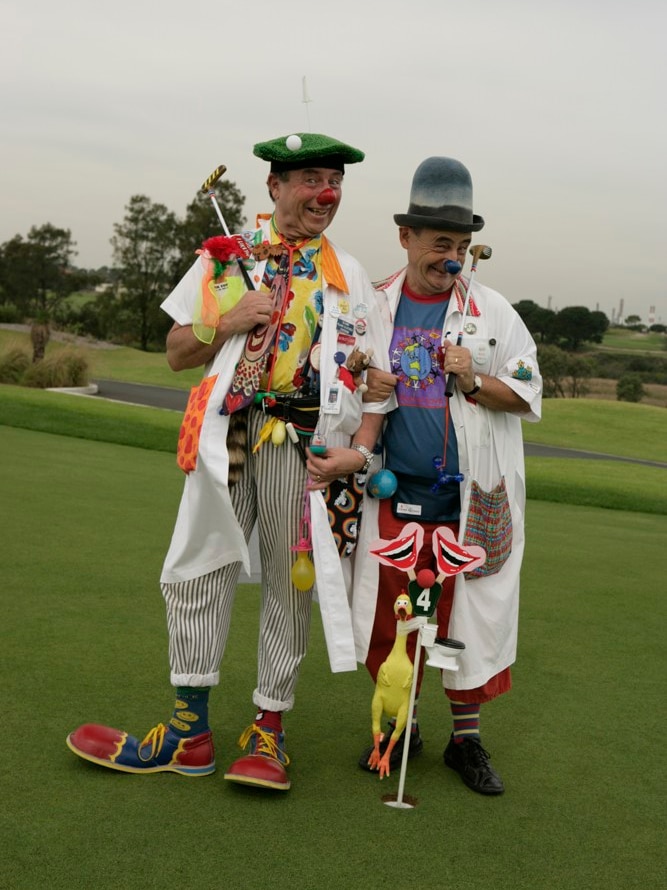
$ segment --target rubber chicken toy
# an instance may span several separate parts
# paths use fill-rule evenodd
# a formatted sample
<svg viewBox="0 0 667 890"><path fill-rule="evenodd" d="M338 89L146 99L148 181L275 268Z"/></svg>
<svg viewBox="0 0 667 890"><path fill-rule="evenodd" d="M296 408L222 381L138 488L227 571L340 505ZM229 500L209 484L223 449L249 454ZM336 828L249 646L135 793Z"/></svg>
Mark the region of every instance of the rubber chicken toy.
<svg viewBox="0 0 667 890"><path fill-rule="evenodd" d="M390 653L379 669L371 709L374 748L369 759L369 765L373 770L377 769L381 779L390 773L390 759L391 753L406 725L407 721L414 668L413 663L407 653L406 647L408 634L413 628L407 624L413 613L411 598L403 592L394 602L394 613L397 623L395 642ZM383 713L390 717L395 717L396 723L384 754L380 755L380 744L384 737L381 727Z"/></svg>

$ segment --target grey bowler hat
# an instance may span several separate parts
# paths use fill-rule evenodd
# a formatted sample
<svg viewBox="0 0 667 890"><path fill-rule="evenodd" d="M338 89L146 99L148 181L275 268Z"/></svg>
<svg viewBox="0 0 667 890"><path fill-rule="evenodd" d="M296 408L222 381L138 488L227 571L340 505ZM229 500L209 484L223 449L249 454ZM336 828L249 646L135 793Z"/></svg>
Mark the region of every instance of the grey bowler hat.
<svg viewBox="0 0 667 890"><path fill-rule="evenodd" d="M395 214L394 219L398 226L420 227L461 232L477 232L484 227L484 219L472 212L472 180L468 169L457 160L445 157L429 157L420 164L414 174L410 196L410 202L407 214Z"/></svg>

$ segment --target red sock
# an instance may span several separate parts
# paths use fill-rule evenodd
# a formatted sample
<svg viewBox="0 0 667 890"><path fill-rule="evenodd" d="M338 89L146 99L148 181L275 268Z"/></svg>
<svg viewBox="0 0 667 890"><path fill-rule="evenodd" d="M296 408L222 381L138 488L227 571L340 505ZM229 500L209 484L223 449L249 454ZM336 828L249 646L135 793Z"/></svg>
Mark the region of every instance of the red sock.
<svg viewBox="0 0 667 890"><path fill-rule="evenodd" d="M259 711L256 716L255 721L256 724L270 729L278 733L282 732L282 712L267 711Z"/></svg>

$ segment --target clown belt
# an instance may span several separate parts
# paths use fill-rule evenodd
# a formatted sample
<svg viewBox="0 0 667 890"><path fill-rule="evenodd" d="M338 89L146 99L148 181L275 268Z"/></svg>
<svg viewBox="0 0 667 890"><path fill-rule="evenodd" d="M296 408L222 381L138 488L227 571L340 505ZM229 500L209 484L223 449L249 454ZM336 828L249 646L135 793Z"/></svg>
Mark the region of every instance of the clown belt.
<svg viewBox="0 0 667 890"><path fill-rule="evenodd" d="M320 405L320 396L301 396L297 393L258 392L254 399L254 405L265 414L293 425L297 432L304 434L310 434L315 430L318 421Z"/></svg>

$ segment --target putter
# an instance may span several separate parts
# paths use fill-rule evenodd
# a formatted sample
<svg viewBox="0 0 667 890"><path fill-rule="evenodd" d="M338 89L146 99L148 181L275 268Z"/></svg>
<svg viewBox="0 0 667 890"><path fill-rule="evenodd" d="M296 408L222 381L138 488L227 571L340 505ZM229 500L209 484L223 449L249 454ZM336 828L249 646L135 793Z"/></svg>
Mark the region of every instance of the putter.
<svg viewBox="0 0 667 890"><path fill-rule="evenodd" d="M461 328L457 337L456 345L460 347L462 340L464 327L469 305L473 281L477 270L477 266L480 259L487 259L491 257L492 253L492 248L487 245L475 245L470 247L469 252L472 255L473 259L463 310ZM445 393L446 397L451 397L454 392L454 375L450 372L446 380Z"/></svg>
<svg viewBox="0 0 667 890"><path fill-rule="evenodd" d="M225 220L214 192L214 186L224 174L227 169L225 165L219 165L203 183L201 187L201 191L207 194L210 199L226 236L231 238L231 234ZM245 283L249 290L256 290L248 273L240 259L237 261Z"/></svg>

